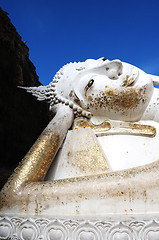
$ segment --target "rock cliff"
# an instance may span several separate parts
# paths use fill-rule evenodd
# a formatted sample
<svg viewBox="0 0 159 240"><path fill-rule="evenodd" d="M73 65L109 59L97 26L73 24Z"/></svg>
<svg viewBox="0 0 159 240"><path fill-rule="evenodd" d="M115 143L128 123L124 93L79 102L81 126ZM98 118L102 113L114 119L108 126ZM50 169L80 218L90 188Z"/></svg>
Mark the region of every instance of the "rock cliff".
<svg viewBox="0 0 159 240"><path fill-rule="evenodd" d="M22 40L20 35L16 31L16 29L11 22L7 13L0 9L0 160L1 158L0 167L0 188L2 186L13 170L18 164L38 137L42 131L51 119L51 115L48 109L48 104L44 102L39 102L32 96L21 89L17 88L17 86L36 86L41 85L38 79L39 79L36 73L35 67L29 59L29 50L25 43Z"/></svg>

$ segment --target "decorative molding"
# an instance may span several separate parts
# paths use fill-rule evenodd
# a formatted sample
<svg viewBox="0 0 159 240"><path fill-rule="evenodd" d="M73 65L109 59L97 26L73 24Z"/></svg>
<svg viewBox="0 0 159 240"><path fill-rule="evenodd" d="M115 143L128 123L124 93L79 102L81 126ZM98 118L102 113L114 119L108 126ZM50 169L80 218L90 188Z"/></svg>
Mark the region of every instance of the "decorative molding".
<svg viewBox="0 0 159 240"><path fill-rule="evenodd" d="M75 218L62 219L56 218L40 218L29 217L25 218L21 217L10 217L6 216L0 218L0 239L3 240L103 240L141 240L159 240L159 218L149 217L150 218L133 216L133 217L128 216L103 218L103 217L99 220L84 218L77 219Z"/></svg>

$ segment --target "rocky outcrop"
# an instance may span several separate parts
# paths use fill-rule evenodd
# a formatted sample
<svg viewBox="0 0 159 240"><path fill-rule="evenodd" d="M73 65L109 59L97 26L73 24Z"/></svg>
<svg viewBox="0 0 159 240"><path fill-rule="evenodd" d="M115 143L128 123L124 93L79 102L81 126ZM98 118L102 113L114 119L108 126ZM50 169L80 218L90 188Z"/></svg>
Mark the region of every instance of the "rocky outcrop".
<svg viewBox="0 0 159 240"><path fill-rule="evenodd" d="M25 43L22 41L21 36L17 33L15 28L12 24L6 12L0 9L0 157L1 161L0 166L1 166L0 173L1 186L3 185L9 175L18 164L38 137L50 120L51 116L49 111L49 107L47 103L38 101L24 90L17 88L17 86L36 86L41 85L38 79L34 65L29 59L29 50Z"/></svg>

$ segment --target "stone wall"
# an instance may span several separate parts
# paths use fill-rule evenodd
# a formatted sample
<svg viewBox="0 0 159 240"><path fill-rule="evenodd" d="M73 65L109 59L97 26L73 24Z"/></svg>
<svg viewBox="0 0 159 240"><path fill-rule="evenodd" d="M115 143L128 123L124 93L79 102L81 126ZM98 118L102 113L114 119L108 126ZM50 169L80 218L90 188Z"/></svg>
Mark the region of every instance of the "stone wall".
<svg viewBox="0 0 159 240"><path fill-rule="evenodd" d="M29 59L29 50L25 43L22 40L20 35L16 32L16 28L12 24L7 13L0 9L0 187L2 187L7 178L25 155L52 117L48 109L49 107L47 103L37 101L36 98L27 93L22 89L16 87L18 86L36 86L41 85L39 78L36 73L35 67Z"/></svg>

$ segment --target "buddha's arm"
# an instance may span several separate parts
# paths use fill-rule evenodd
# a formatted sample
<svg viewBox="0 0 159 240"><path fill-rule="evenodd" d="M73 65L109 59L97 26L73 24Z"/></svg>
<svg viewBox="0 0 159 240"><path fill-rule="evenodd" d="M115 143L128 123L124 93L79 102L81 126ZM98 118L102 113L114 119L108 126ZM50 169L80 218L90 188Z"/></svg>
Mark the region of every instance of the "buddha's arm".
<svg viewBox="0 0 159 240"><path fill-rule="evenodd" d="M57 111L55 116L44 130L17 168L14 171L14 172L5 185L2 190L2 194L8 196L14 195L19 193L26 183L43 181L44 177L47 172L50 165L62 143L69 127L72 125L73 119L73 111L68 107L64 106L60 106Z"/></svg>

